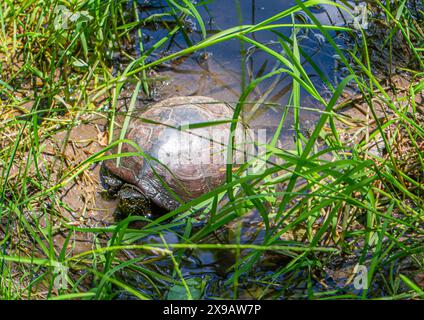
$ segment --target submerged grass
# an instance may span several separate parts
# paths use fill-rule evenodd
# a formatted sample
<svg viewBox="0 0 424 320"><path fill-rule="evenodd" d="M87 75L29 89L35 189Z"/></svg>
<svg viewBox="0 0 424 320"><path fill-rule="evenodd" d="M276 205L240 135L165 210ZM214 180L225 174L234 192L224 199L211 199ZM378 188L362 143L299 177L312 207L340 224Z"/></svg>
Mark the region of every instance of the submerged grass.
<svg viewBox="0 0 424 320"><path fill-rule="evenodd" d="M102 1L14 0L0 4L0 109L0 298L5 299L110 299L133 296L142 299L167 299L171 294L180 298L243 298L270 299L293 298L325 299L366 298L399 299L422 298L424 253L423 234L424 111L422 98L424 33L417 21L423 17L422 9L412 1L375 2L373 11L381 13L375 20L385 25L387 33L381 43L371 43L372 31L354 30L348 27L323 26L309 9L329 4L349 13L348 3L322 0L298 1L296 5L254 25L241 25L209 35L199 12L191 1L166 1L169 8L142 21L137 12L144 9L134 1L106 0ZM86 205L80 213L61 200L69 185L86 183L93 166L107 158L105 152L123 140L111 143L121 94L126 84L136 84L124 125L124 132L139 95L149 99L154 93L154 80L149 78L149 71L163 63L198 52L211 46L234 39L271 55L279 67L246 84L235 106L233 132L250 99L251 93L264 81L282 74L292 77L292 89L288 107L294 110L295 145L292 150L280 149L277 138L290 114L284 112L274 138L264 147L267 164L264 170L253 173L246 168L263 165L258 158L239 168L228 165L225 185L152 221L142 217L130 217L118 223L105 226L83 224ZM313 60L299 46L297 30L319 31L331 45L349 72L344 80L335 85L314 65L331 94L331 99L325 98L304 69L304 62ZM190 252L203 250L230 252L232 261L225 271L228 275L220 287L205 284L211 275L192 276L183 270ZM73 129L93 121L104 122L109 131L99 148L84 158L70 160L67 153ZM302 91L308 92L321 106L319 119L311 132L306 135L300 116ZM163 24L169 33L149 48L144 47L141 30L153 22ZM262 235L260 243L246 243L241 239L245 222L253 211L259 213L261 220L253 229ZM343 32L358 40L357 46L344 53L333 39L333 32ZM176 34L183 34L188 47L168 55L159 54ZM255 40L254 32L274 32L280 46L279 50ZM194 42L184 23L191 16L199 26L202 40ZM393 49L400 44L410 61L407 65L397 65ZM390 65L383 77L378 74L376 57L389 56ZM359 97L342 100L347 86L356 86ZM89 248L77 249L76 235L82 235L89 241ZM311 23L298 23L292 17L302 11ZM52 151L47 146L59 134L61 146ZM214 240L224 231L228 233L225 244ZM408 80L400 85L391 80L400 74ZM344 113L348 108L360 110L360 116ZM160 243L144 243L145 238L154 236ZM291 37L282 35L283 28L291 30ZM173 234L178 241L169 241L168 234ZM280 23L283 18L291 19L291 23ZM140 56L134 54L136 41Z"/></svg>

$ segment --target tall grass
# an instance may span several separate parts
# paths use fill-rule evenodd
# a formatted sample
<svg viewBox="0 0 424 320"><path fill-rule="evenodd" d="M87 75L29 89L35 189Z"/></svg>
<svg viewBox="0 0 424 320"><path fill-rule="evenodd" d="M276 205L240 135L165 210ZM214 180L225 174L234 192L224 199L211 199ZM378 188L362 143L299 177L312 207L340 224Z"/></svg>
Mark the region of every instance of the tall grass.
<svg viewBox="0 0 424 320"><path fill-rule="evenodd" d="M136 2L115 0L84 0L67 2L56 0L14 0L0 4L0 79L1 113L0 124L0 298L7 299L110 299L129 295L141 299L167 299L170 291L186 298L204 298L206 274L201 280L182 271L187 255L194 251L229 252L235 257L223 287L230 290L208 288L209 295L236 299L250 288L261 288L251 297L277 299L290 297L315 299L360 298L402 299L423 297L423 291L416 279L423 269L423 105L415 99L423 88L423 32L404 0L391 5L375 2L387 25L394 28L384 41L389 52L399 30L401 41L415 61L416 70L409 68L409 86L395 91L375 75L370 50L374 50L366 32L353 30L349 27L323 26L310 10L319 5L337 6L341 11L350 12L344 3L322 0L297 1L296 5L254 25L242 25L208 35L198 9L189 1L167 1L168 7L164 12L141 20ZM105 152L124 140L112 141L120 94L126 83L136 83L128 114L134 109L137 95L151 96L152 85L147 72L156 66L230 40L236 40L265 52L277 62L278 68L247 83L236 104L231 130L235 130L255 88L266 80L282 74L292 77L292 90L288 107L294 111L295 144L291 151L279 148L278 137L289 115L283 112L275 135L265 148L267 165L263 172L252 174L247 167L264 165L257 158L239 169L228 164L226 184L154 220L134 216L108 226L91 228L76 224L61 213L66 211L76 214L61 198L63 190L82 179L87 171L105 159L130 155L107 156ZM297 30L313 30L322 34L338 55L348 71L348 76L334 87L319 69L318 73L331 92L331 99L325 99L304 68L304 62L312 59L302 50L297 37ZM94 116L108 121L108 146L71 165L65 153L73 127L91 122ZM355 261L348 266L365 265L367 272L367 286L362 290L352 289L355 273L351 271L343 284L331 285L328 270L339 259ZM357 86L366 123L353 129L340 125L352 122L339 112L355 103L341 99L346 87ZM301 120L301 89L311 95L322 108L316 111L320 116L311 133L306 137ZM149 48L144 46L141 31L151 20L167 20L168 34ZM242 224L252 212L258 212L261 243L242 243ZM333 32L342 32L361 39L355 51L343 52L332 38ZM188 45L185 49L151 60L176 34L183 34ZM62 147L51 160L46 160L43 153L47 142L57 133L64 133ZM281 46L277 50L250 37L255 32L272 32ZM202 40L194 43L181 22L191 16L199 26ZM91 242L91 249L80 252L73 250L75 234L87 235ZM311 23L280 22L302 11L309 17ZM117 53L126 59L124 68L115 73L113 56ZM217 243L213 236L226 230L233 236L227 243ZM352 145L344 134L356 135L355 130L363 133L364 138ZM133 35L138 36L139 56L122 48L134 45ZM272 272L256 271L271 261L276 257ZM179 243L167 241L165 234L174 234ZM73 15L65 26L60 19L64 14ZM144 242L147 237L158 239L159 243ZM69 268L64 279L59 266ZM56 288L59 277L67 286ZM58 233L64 237L61 245L56 242ZM292 30L289 38L280 31ZM371 152L377 143L380 152ZM142 227L134 227L136 222L142 222ZM385 106L382 116L379 105Z"/></svg>

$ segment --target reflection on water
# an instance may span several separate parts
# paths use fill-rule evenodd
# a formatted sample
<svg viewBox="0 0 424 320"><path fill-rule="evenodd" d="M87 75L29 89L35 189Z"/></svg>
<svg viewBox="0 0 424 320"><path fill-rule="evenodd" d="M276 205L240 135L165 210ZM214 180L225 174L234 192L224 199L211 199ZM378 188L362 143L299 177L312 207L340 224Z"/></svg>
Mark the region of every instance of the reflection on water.
<svg viewBox="0 0 424 320"><path fill-rule="evenodd" d="M239 100L241 90L254 80L272 71L285 66L277 62L275 58L252 45L235 40L217 44L202 51L166 64L158 68L161 77L165 77L164 85L159 89L160 98L179 95L203 95L234 104ZM289 108L281 139L286 141L293 131L293 111L291 106L292 78L287 74L281 74L262 81L249 96L247 100L253 102L245 104L242 116L252 128L267 128L271 134L278 125L285 109ZM203 18L208 36L212 35L222 30L241 24L255 24L295 5L296 1L242 0L216 0L198 8ZM324 99L329 99L330 91L325 82L336 85L343 75L344 70L340 68L334 50L318 30L297 29L296 36L302 55L301 61L303 68ZM156 57L184 49L191 43L196 43L202 40L202 35L194 20L190 18L185 22L191 31L186 34L179 33L164 45L160 53L156 52ZM282 53L283 49L279 41L284 41L287 45L292 33L292 27L278 28L279 36L269 31L254 32L250 37L278 53ZM348 13L335 6L315 6L310 10L322 24L344 25L351 19ZM319 116L318 111L321 107L320 103L311 97L305 90L301 89L300 114L300 123L314 123ZM167 35L168 31L163 24L157 23L155 28L143 29L143 45L146 50ZM140 18L146 18L152 14L170 12L166 1L148 1L149 6L141 9ZM277 22L282 24L299 23L313 23L305 13L297 13L291 17L287 17ZM335 32L330 32L336 42L342 44L341 35ZM312 63L308 62L306 56Z"/></svg>

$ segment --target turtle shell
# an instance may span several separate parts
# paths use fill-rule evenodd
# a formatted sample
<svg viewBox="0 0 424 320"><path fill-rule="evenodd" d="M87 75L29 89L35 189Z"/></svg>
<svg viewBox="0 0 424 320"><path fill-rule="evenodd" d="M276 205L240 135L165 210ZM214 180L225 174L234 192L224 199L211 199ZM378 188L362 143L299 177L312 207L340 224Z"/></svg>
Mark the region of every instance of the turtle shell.
<svg viewBox="0 0 424 320"><path fill-rule="evenodd" d="M229 137L233 110L230 106L208 97L196 96L190 97L177 97L166 99L149 107L144 111L137 111L133 113L125 134L125 139L132 141L138 146L139 150L132 145L124 142L112 149L112 153L140 152L138 156L124 156L119 158L119 162L115 159L105 160L105 168L123 180L138 187L148 197L159 206L169 210L173 210L183 203L205 194L225 182L227 158L227 145ZM246 139L247 128L239 123L235 132L235 150L231 163L243 163L247 153L251 152L251 138ZM117 132L114 141L118 139L121 132Z"/></svg>

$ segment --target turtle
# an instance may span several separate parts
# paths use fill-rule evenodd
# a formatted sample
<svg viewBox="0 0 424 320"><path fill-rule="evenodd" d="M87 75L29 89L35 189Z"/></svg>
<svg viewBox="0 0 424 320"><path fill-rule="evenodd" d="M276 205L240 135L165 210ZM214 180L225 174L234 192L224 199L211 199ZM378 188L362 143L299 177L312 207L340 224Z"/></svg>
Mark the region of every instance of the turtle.
<svg viewBox="0 0 424 320"><path fill-rule="evenodd" d="M101 173L102 182L110 196L119 198L119 203L115 212L115 219L121 219L129 215L142 215L148 217L154 216L154 212L168 212L176 209L182 204L207 193L226 182L227 147L234 111L230 105L205 96L180 96L165 99L155 103L142 110L136 110L132 113L124 135L125 139L116 142L110 153L122 155L116 158L103 161ZM245 163L248 154L252 153L252 134L245 123L238 122L234 133L236 150L232 155L232 162L238 164ZM115 141L121 136L120 130L116 130ZM117 119L119 124L123 119Z"/></svg>

